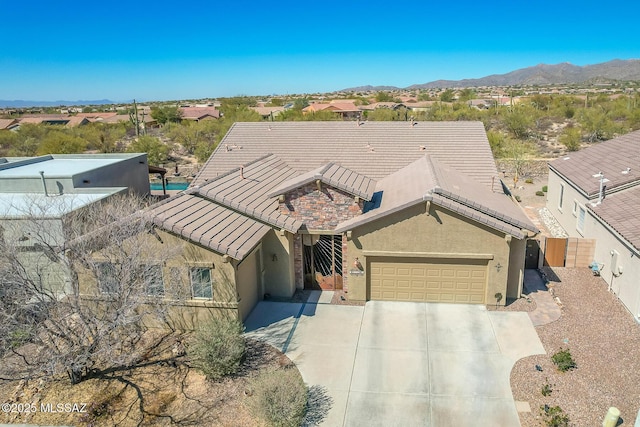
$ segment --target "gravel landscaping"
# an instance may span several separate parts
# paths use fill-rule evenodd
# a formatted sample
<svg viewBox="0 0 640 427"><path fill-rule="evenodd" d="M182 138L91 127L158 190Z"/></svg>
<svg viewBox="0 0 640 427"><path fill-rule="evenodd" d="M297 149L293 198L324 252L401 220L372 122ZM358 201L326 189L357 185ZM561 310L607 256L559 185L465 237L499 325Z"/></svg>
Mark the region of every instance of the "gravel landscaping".
<svg viewBox="0 0 640 427"><path fill-rule="evenodd" d="M511 384L515 401L529 402L532 411L519 413L522 427L542 426L547 425L540 408L545 405L552 407L559 406L568 417L570 426L600 426L609 406L615 406L621 411L622 425L633 426L640 406L640 358L637 353L640 348L640 326L613 294L608 291L606 282L598 277L594 277L589 269L545 268L549 286L562 303L562 316L558 321L535 328L547 353L518 360L511 373ZM558 370L550 358L561 349L568 349L578 368L563 373ZM543 371L535 368L537 364Z"/></svg>

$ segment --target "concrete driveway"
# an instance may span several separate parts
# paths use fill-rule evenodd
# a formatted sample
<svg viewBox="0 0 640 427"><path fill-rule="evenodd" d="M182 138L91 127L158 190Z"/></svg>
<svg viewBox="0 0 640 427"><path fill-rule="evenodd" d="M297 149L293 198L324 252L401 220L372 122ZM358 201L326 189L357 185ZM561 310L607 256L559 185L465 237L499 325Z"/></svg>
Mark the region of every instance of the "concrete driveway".
<svg viewBox="0 0 640 427"><path fill-rule="evenodd" d="M258 304L245 323L248 335L265 340L284 352L298 367L308 386L320 386L330 398L331 404L322 421L322 426L475 426L520 426L510 387L510 371L516 360L529 355L545 353L527 313L503 312L489 312L484 306L449 304L383 302L372 301L363 306L342 306L317 303L282 303L265 301Z"/></svg>

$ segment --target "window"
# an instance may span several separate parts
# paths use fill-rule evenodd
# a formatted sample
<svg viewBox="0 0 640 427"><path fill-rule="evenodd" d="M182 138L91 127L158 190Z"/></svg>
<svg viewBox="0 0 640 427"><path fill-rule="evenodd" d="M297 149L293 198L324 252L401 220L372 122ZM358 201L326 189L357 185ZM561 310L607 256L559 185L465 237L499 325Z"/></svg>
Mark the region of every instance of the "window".
<svg viewBox="0 0 640 427"><path fill-rule="evenodd" d="M116 267L111 263L107 262L97 263L97 272L98 286L101 293L106 294L116 294L119 288L118 284Z"/></svg>
<svg viewBox="0 0 640 427"><path fill-rule="evenodd" d="M559 198L558 207L561 211L563 206L563 201L564 185L561 184L560 187Z"/></svg>
<svg viewBox="0 0 640 427"><path fill-rule="evenodd" d="M194 299L212 299L212 289L211 270L208 268L193 267L190 271L191 280L193 296Z"/></svg>
<svg viewBox="0 0 640 427"><path fill-rule="evenodd" d="M574 200L573 204L572 213L575 216L577 216L578 208L578 202Z"/></svg>
<svg viewBox="0 0 640 427"><path fill-rule="evenodd" d="M147 294L150 296L164 296L164 285L162 271L162 267L159 265L148 265L144 270L144 275L146 287Z"/></svg>
<svg viewBox="0 0 640 427"><path fill-rule="evenodd" d="M578 210L577 224L576 226L577 230L582 234L584 233L584 227L586 212L585 208L579 205Z"/></svg>

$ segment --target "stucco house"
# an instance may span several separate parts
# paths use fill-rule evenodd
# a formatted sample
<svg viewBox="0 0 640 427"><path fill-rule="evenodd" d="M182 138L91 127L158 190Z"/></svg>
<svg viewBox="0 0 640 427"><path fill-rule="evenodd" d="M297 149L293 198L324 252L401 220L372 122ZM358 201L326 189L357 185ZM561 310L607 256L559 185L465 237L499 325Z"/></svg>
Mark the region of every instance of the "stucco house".
<svg viewBox="0 0 640 427"><path fill-rule="evenodd" d="M600 273L610 287L636 319L640 318L640 242L640 217L636 214L640 204L640 131L636 131L567 155L549 163L549 174L547 207L570 236L596 239L594 262L602 269Z"/></svg>
<svg viewBox="0 0 640 427"><path fill-rule="evenodd" d="M8 247L20 252L23 263L46 289L62 293L68 289L68 273L64 267L51 258L45 247L62 247L65 242L64 221L66 216L79 211L92 204L98 203L118 194L125 194L130 191L141 196L149 195L149 173L146 154L142 153L130 154L51 155L23 158L0 158L0 239L4 239Z"/></svg>
<svg viewBox="0 0 640 427"><path fill-rule="evenodd" d="M190 267L193 306L202 312L220 308L233 310L244 320L258 301L266 297L289 297L298 289L343 289L349 301L384 300L493 304L521 296L526 239L539 232L507 193L499 179L482 122L265 122L234 124L186 191L168 199L151 209L153 221L163 236L185 241L194 258L186 261Z"/></svg>

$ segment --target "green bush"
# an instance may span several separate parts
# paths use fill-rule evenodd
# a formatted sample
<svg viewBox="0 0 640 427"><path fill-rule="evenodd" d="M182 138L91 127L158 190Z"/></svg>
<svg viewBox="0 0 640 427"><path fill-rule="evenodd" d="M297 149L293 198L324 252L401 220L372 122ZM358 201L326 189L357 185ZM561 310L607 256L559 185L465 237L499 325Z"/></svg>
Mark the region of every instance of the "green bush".
<svg viewBox="0 0 640 427"><path fill-rule="evenodd" d="M214 318L200 327L188 347L188 352L192 365L203 373L209 379L218 379L224 376L236 373L244 359L246 347L242 323L235 319L222 318L218 319Z"/></svg>
<svg viewBox="0 0 640 427"><path fill-rule="evenodd" d="M533 184L533 179L529 178L525 180L525 183L529 184Z"/></svg>
<svg viewBox="0 0 640 427"><path fill-rule="evenodd" d="M547 405L543 405L545 406L541 406L541 414L547 427L569 427L569 418L559 406L550 407Z"/></svg>
<svg viewBox="0 0 640 427"><path fill-rule="evenodd" d="M541 391L542 395L546 397L552 394L553 390L551 385L549 383L545 383L542 387Z"/></svg>
<svg viewBox="0 0 640 427"><path fill-rule="evenodd" d="M516 195L515 198L517 202L521 202L521 197L518 195Z"/></svg>
<svg viewBox="0 0 640 427"><path fill-rule="evenodd" d="M554 354L551 358L553 362L557 367L560 371L565 372L577 368L577 366L569 350L568 349L564 350L561 348L558 352Z"/></svg>
<svg viewBox="0 0 640 427"><path fill-rule="evenodd" d="M536 191L536 196L543 196L546 194L542 191Z"/></svg>
<svg viewBox="0 0 640 427"><path fill-rule="evenodd" d="M546 185L542 187L542 191L546 193L548 190L548 186Z"/></svg>
<svg viewBox="0 0 640 427"><path fill-rule="evenodd" d="M249 403L250 410L256 417L265 421L268 425L276 427L296 427L300 426L305 415L308 396L308 391L297 369L290 367L286 368L268 370L262 372L250 382L251 396Z"/></svg>

